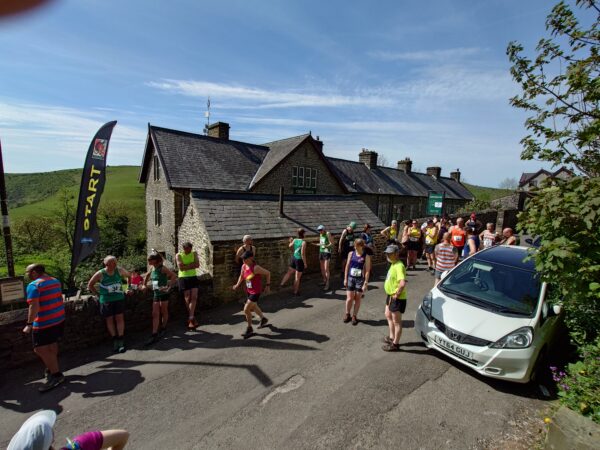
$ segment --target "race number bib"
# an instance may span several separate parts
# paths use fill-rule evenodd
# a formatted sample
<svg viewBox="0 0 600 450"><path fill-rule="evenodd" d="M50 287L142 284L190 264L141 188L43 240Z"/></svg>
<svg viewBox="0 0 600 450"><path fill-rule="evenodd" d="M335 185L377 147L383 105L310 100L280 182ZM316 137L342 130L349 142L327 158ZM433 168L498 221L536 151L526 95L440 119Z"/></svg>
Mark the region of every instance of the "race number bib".
<svg viewBox="0 0 600 450"><path fill-rule="evenodd" d="M252 284L251 280L246 280L246 286L249 290L250 289L252 288Z"/></svg>
<svg viewBox="0 0 600 450"><path fill-rule="evenodd" d="M412 242L417 242L418 240L418 238L414 237L410 236L412 237L409 237L409 240Z"/></svg>
<svg viewBox="0 0 600 450"><path fill-rule="evenodd" d="M362 270L359 268L351 268L350 270L350 274L353 278L354 277L358 278L362 276Z"/></svg>
<svg viewBox="0 0 600 450"><path fill-rule="evenodd" d="M120 283L118 284L113 284L104 286L108 293L110 294L114 293L118 293L122 292L122 287Z"/></svg>
<svg viewBox="0 0 600 450"><path fill-rule="evenodd" d="M160 289L159 282L158 280L152 280L152 289L154 290L158 290Z"/></svg>
<svg viewBox="0 0 600 450"><path fill-rule="evenodd" d="M460 235L456 235L452 237L455 242L459 242L463 240L463 237Z"/></svg>

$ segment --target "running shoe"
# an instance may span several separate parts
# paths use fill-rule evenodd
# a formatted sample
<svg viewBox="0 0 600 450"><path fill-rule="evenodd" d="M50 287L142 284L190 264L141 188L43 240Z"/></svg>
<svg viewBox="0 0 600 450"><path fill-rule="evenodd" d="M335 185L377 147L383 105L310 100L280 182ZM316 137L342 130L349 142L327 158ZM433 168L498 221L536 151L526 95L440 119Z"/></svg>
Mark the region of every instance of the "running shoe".
<svg viewBox="0 0 600 450"><path fill-rule="evenodd" d="M119 342L117 338L113 338L113 353L118 353L119 351Z"/></svg>
<svg viewBox="0 0 600 450"><path fill-rule="evenodd" d="M387 352L396 352L400 351L400 346L399 344L395 344L391 343L389 344L385 344L381 349Z"/></svg>
<svg viewBox="0 0 600 450"><path fill-rule="evenodd" d="M324 286L323 290L326 291L330 290L329 289L329 283L326 283Z"/></svg>
<svg viewBox="0 0 600 450"><path fill-rule="evenodd" d="M356 316L354 316L356 315L352 316L352 325L354 325L354 326L358 324L359 322Z"/></svg>
<svg viewBox="0 0 600 450"><path fill-rule="evenodd" d="M350 314L346 314L343 320L344 323L349 323L352 319Z"/></svg>
<svg viewBox="0 0 600 450"><path fill-rule="evenodd" d="M254 332L252 327L247 327L246 331L243 334L242 332L242 337L246 338L250 337L253 333Z"/></svg>
<svg viewBox="0 0 600 450"><path fill-rule="evenodd" d="M196 328L200 325L199 324L195 317L192 319L192 323L194 327L195 328Z"/></svg>
<svg viewBox="0 0 600 450"><path fill-rule="evenodd" d="M150 338L144 343L144 346L150 346L154 344L159 341L159 335L157 334L152 334Z"/></svg>
<svg viewBox="0 0 600 450"><path fill-rule="evenodd" d="M124 340L122 339L118 339L118 350L117 348L118 353L125 353L126 349L125 347Z"/></svg>
<svg viewBox="0 0 600 450"><path fill-rule="evenodd" d="M268 319L265 317L263 317L260 321L260 323L258 327L258 328L262 328L266 326L268 322Z"/></svg>
<svg viewBox="0 0 600 450"><path fill-rule="evenodd" d="M38 389L39 392L46 392L54 388L65 381L65 379L64 375L60 372L58 372L58 373L50 375L45 383L41 386Z"/></svg>
<svg viewBox="0 0 600 450"><path fill-rule="evenodd" d="M393 342L393 341L389 336L385 336L382 340L384 344L392 344Z"/></svg>

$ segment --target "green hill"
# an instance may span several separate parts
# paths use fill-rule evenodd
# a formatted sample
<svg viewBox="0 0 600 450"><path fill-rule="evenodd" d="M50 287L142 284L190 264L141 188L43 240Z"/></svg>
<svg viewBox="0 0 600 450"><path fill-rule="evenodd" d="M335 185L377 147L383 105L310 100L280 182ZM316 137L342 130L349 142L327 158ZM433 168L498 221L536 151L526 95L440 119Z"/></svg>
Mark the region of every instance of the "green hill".
<svg viewBox="0 0 600 450"><path fill-rule="evenodd" d="M81 169L70 169L52 172L27 174L7 174L6 180L10 219L17 219L31 215L37 215L44 216L59 208L59 192L63 188L74 194L77 199L81 180ZM108 166L106 183L101 203L119 201L126 203L132 212L145 215L144 186L138 182L140 166Z"/></svg>
<svg viewBox="0 0 600 450"><path fill-rule="evenodd" d="M474 196L476 200L480 200L488 202L492 200L510 195L514 193L514 190L485 187L463 183L463 184Z"/></svg>

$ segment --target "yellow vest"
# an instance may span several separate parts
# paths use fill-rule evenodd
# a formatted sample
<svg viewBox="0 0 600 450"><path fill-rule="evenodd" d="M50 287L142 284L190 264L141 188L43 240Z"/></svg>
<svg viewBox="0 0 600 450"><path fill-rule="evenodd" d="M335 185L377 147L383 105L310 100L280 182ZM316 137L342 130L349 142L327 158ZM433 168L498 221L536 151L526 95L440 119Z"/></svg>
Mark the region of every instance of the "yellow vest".
<svg viewBox="0 0 600 450"><path fill-rule="evenodd" d="M177 253L180 258L183 264L186 265L193 263L195 260L194 256L194 252L193 251L188 254L184 252ZM196 276L196 269L191 269L187 270L184 271L180 270L179 270L178 274L179 278L189 277L193 277Z"/></svg>

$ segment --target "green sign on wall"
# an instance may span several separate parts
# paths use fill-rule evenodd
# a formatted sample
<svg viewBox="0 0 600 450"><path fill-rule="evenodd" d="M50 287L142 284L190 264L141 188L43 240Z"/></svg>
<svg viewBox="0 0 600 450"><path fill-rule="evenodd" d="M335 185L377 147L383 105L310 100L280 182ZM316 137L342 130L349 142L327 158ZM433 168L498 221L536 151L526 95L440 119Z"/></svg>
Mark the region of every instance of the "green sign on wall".
<svg viewBox="0 0 600 450"><path fill-rule="evenodd" d="M441 215L443 208L444 194L440 193L430 192L427 203L427 215Z"/></svg>

